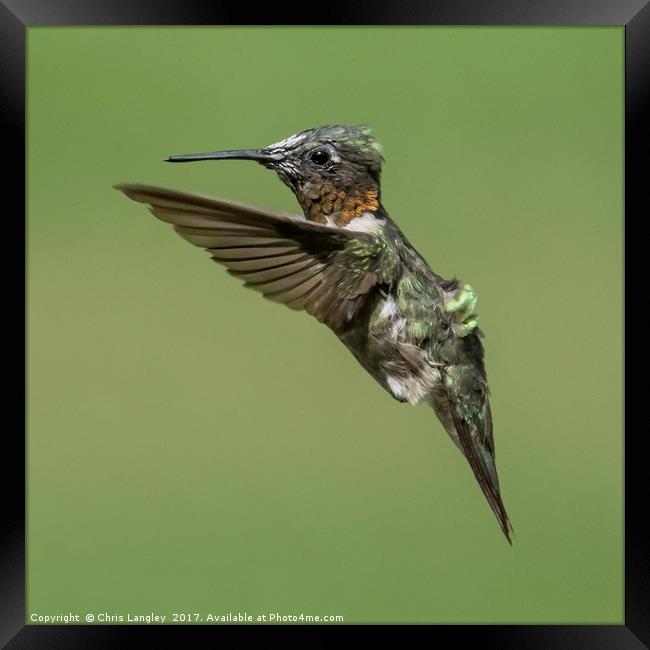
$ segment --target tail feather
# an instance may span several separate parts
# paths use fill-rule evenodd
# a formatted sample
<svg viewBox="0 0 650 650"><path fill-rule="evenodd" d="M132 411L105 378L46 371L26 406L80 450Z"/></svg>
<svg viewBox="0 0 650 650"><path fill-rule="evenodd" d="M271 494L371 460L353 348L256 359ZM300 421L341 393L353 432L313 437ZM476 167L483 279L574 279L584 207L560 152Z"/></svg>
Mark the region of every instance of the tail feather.
<svg viewBox="0 0 650 650"><path fill-rule="evenodd" d="M480 486L497 519L508 542L512 545L512 536L514 532L502 500L492 451L478 438L472 434L470 425L454 406L451 396L447 394L449 412L452 417L455 430L458 438L457 443L463 453L467 459Z"/></svg>

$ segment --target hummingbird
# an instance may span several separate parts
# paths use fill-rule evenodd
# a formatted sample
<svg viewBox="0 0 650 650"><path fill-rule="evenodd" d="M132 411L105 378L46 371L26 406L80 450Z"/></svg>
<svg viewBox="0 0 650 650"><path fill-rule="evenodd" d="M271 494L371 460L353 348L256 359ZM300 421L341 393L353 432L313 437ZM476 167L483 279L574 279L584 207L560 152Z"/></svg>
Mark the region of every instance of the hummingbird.
<svg viewBox="0 0 650 650"><path fill-rule="evenodd" d="M275 172L295 195L303 214L269 211L239 202L140 184L125 183L114 186L129 198L148 205L152 213L189 242L204 249L231 274L268 299L308 313L329 327L379 385L398 401L415 405L423 401L431 406L452 441L465 456L509 544L513 530L503 503L495 463L495 447L483 348L476 310L477 296L471 285L437 275L404 235L382 204L380 179L384 151L369 127L337 124L310 128L261 149L241 149L171 156L165 162L180 163L213 160L252 160Z"/></svg>

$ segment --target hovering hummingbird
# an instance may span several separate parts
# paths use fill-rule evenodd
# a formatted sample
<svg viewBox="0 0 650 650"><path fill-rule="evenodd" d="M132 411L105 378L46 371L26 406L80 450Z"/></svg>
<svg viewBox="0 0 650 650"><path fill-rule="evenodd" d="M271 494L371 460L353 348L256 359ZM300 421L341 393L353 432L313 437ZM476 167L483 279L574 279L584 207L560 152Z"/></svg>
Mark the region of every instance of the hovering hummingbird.
<svg viewBox="0 0 650 650"><path fill-rule="evenodd" d="M509 543L512 529L502 501L495 463L493 428L478 320L475 311L477 297L470 285L436 275L390 217L381 202L380 177L383 159L381 146L366 126L331 125L308 129L262 149L246 149L173 156L167 162L238 159L255 161L274 171L298 198L303 215L267 211L241 203L139 184L121 184L114 186L133 200L148 204L154 216L170 224L186 240L207 250L215 261L267 298L307 312L328 326L381 386L395 399L415 405L422 401L429 403L455 444L465 456Z"/></svg>

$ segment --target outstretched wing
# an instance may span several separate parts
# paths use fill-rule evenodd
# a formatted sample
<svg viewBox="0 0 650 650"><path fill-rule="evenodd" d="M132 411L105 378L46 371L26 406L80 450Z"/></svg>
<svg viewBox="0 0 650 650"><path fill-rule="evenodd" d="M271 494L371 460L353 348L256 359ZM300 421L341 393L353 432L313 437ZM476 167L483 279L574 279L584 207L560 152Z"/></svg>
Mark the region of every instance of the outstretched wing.
<svg viewBox="0 0 650 650"><path fill-rule="evenodd" d="M285 304L293 309L303 309L336 331L343 329L359 310L368 294L382 279L380 258L385 248L381 239L367 233L348 231L309 222L296 215L266 211L244 204L195 194L136 184L120 184L115 186L133 200L148 204L153 214L163 221L172 224L175 230L188 241L210 252L214 260L226 266L231 274L244 280L245 285L261 292L266 298Z"/></svg>

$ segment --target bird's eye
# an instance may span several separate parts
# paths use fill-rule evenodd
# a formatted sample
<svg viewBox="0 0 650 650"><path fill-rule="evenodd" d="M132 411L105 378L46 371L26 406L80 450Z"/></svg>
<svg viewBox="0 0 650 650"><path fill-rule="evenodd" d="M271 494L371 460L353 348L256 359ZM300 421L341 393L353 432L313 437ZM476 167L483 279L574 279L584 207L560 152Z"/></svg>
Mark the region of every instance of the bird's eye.
<svg viewBox="0 0 650 650"><path fill-rule="evenodd" d="M315 164L319 166L325 165L330 159L330 155L328 151L323 149L317 149L310 154L310 160Z"/></svg>

